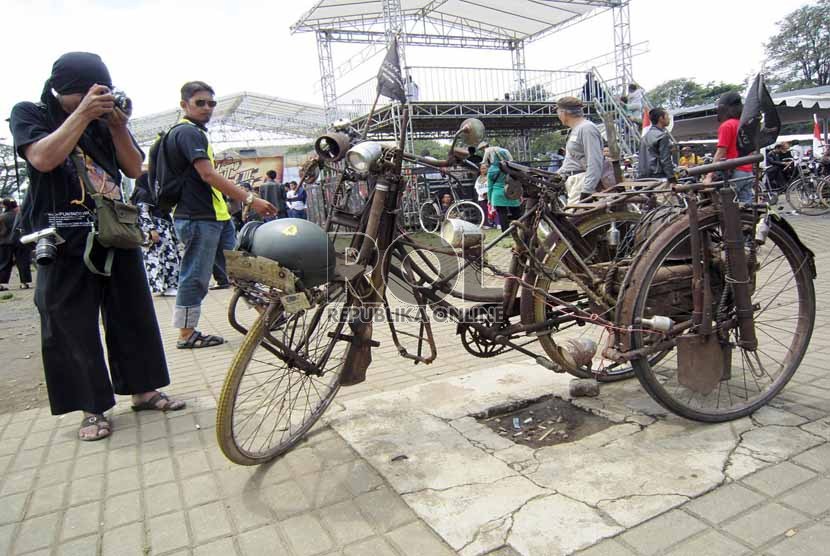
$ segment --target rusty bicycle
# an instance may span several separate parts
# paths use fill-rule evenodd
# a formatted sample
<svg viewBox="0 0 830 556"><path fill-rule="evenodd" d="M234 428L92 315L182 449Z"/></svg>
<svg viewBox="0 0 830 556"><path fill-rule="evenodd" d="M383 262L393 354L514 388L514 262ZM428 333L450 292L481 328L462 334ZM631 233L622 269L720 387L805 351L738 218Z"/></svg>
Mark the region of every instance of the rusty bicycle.
<svg viewBox="0 0 830 556"><path fill-rule="evenodd" d="M506 194L523 198L523 216L485 246L482 233L452 218L444 222L437 246L405 233L397 223L403 161L432 164L404 151L406 125L398 143L333 141L329 163L347 162L336 178L325 229L333 239L335 264L327 280L310 288L289 269L290 261L275 262L243 249L229 254L228 269L236 287L229 309L229 320L245 337L222 388L217 415L217 435L222 452L235 463L250 465L266 462L294 447L326 410L340 387L361 383L372 360L373 328L378 321L388 324L398 355L428 365L438 355L429 316L439 314L457 323L457 332L468 353L490 358L511 349L524 354L550 370L611 381L636 374L648 393L671 410L692 419L718 421L748 414L778 393L795 371L808 343L815 312L812 255L789 226L759 205L742 209L735 204L728 181L715 185L685 184L671 187L664 182L629 184L570 207L561 205L561 177L506 161L501 167L508 177ZM445 166L464 158L456 143L477 144L484 132L480 122L467 119L455 135ZM503 279L503 288L466 291L458 282L464 270L487 271ZM488 263L487 253L506 237L514 243L507 270ZM368 202L357 212L346 198L355 180L365 180L370 190ZM410 307L412 330L399 330L393 297ZM256 319L247 326L236 317L240 303L255 307ZM784 322L792 324L792 338L781 340L766 327ZM728 162L697 169L698 173L731 168ZM446 269L438 257L458 261ZM544 354L527 347L538 342Z"/></svg>

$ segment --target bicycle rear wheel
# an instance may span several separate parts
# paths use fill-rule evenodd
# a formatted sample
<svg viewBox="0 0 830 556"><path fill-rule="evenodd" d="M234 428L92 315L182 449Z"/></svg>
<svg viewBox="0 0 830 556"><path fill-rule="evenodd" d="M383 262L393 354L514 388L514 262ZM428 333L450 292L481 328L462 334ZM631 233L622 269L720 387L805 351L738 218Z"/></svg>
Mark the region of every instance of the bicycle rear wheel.
<svg viewBox="0 0 830 556"><path fill-rule="evenodd" d="M338 390L345 353L350 344L341 334L347 319L348 302L345 290L337 285L337 291L323 293L319 302L310 308L293 314L284 313L281 306L270 307L255 320L233 360L223 385L217 411L217 439L223 453L233 462L244 465L254 465L264 463L286 452L299 442L330 404Z"/></svg>
<svg viewBox="0 0 830 556"><path fill-rule="evenodd" d="M753 351L742 349L734 321L720 338L724 363L722 375L700 381L703 364L690 369L679 364L677 346L657 363L641 357L632 361L638 379L649 394L667 409L689 419L712 422L726 421L747 415L765 404L783 389L799 365L808 346L815 318L815 297L812 272L808 256L786 229L773 220L765 243L757 247L754 269L750 273L750 288L758 347ZM659 316L667 316L677 323L692 319L692 288L688 220L684 218L672 225L653 241L630 272L631 282L638 287L622 301L620 326L631 326L630 349L635 350L662 338L659 334L643 330L642 320ZM724 253L724 243L717 214L710 214L700 219L701 235L707 235L713 250L709 263L714 315L721 314L720 323L736 318ZM754 229L751 215L743 214L742 219L745 236Z"/></svg>
<svg viewBox="0 0 830 556"><path fill-rule="evenodd" d="M602 357L606 332L604 328L584 321L576 320L560 326L553 332L539 336L540 344L548 356L569 373L580 378L595 378L600 381L608 382L630 378L633 374L632 366L627 363L618 363ZM603 263L607 263L622 254L617 247L609 245L608 233L612 225L616 227L622 241L631 232L640 220L640 215L627 212L601 214L578 224L579 233L594 247L593 256L587 261L595 272L604 277L604 272L612 272L607 264L603 270ZM590 298L560 270L563 258L571 252L563 242L558 242L543 261L544 272L537 278L535 285L537 289L553 293L571 291L579 296L573 303L592 313ZM590 340L598 348L590 365L575 364L562 354L562 350L567 351L570 343ZM543 295L533 295L533 323L541 323L555 316L556 310ZM616 291L611 291L618 278L606 276L610 296L616 299ZM611 309L600 316L608 320L614 319L614 304ZM620 247L627 242L621 241Z"/></svg>
<svg viewBox="0 0 830 556"><path fill-rule="evenodd" d="M810 216L816 216L825 214L830 212L830 186L827 186L827 178L821 179L814 176L808 176L803 178L795 180L786 190L786 197L793 210L799 213Z"/></svg>

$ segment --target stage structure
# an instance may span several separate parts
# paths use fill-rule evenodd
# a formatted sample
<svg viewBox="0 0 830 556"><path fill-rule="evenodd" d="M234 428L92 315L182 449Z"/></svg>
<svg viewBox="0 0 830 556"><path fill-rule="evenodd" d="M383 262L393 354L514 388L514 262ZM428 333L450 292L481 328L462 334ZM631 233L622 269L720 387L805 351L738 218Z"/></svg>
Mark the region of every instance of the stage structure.
<svg viewBox="0 0 830 556"><path fill-rule="evenodd" d="M249 92L242 92L226 96L218 97L209 132L213 143L237 143L249 141L270 141L301 140L306 143L314 140L326 127L325 111L321 106ZM138 142L145 146L152 143L160 132L167 130L181 118L181 112L178 108L131 120L130 127Z"/></svg>
<svg viewBox="0 0 830 556"><path fill-rule="evenodd" d="M338 92L336 81L385 49L392 36L398 36L399 54L408 88L413 138L439 138L464 117L480 117L492 134L524 138L523 145L526 152L530 130L545 131L555 126L552 100L564 94L580 94L591 66L565 71L528 70L525 60L525 45L609 10L613 11L615 77L601 86L618 95L631 80L631 61L640 46L631 44L628 0L514 0L508 3L498 0L368 0L358 2L339 0L320 0L290 28L295 32L315 32L317 40L324 107L328 122L343 116L359 121L367 115L374 98L374 76L346 92ZM414 47L437 47L510 51L512 63L509 69L447 68L407 67L406 49ZM370 125L370 132L385 138L395 133L396 108L390 105L379 108ZM366 44L366 48L336 68L331 46L336 43ZM591 106L598 114L603 107Z"/></svg>

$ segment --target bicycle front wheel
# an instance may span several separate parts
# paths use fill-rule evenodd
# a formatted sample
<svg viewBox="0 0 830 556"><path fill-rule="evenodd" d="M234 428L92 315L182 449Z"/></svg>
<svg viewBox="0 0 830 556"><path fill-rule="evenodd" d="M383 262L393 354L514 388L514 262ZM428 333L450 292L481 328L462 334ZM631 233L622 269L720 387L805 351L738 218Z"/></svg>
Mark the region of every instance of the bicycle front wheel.
<svg viewBox="0 0 830 556"><path fill-rule="evenodd" d="M724 358L721 376L706 376L706 365L689 366L688 361L679 362L677 346L657 363L641 357L632 361L638 379L649 394L666 408L688 419L712 422L727 421L747 415L764 405L784 388L800 363L809 344L815 317L815 294L809 256L785 228L773 220L765 244L757 246L754 266L750 260L750 290L757 344L755 351L741 348L725 254L725 245L717 214L710 214L700 220L701 236L709 241L712 255L708 261L713 314L724 330L716 336L722 348L714 353ZM693 306L688 220L682 219L668 228L653 241L630 272L631 282L638 287L623 299L621 326L631 326L630 349L635 350L661 339L660 335L643 329L642 320L665 315L677 323L691 321ZM743 214L742 218L744 234L749 235L754 229L751 215ZM672 342L683 341L682 337L673 337ZM698 336L689 340L704 340Z"/></svg>
<svg viewBox="0 0 830 556"><path fill-rule="evenodd" d="M231 461L243 465L254 465L264 463L286 452L298 443L328 407L338 390L345 353L350 344L341 334L347 319L347 295L341 286L337 291L323 295L324 299L311 308L292 314L285 313L281 307L274 307L260 314L248 332L228 371L221 393L217 411L217 437L221 450Z"/></svg>
<svg viewBox="0 0 830 556"><path fill-rule="evenodd" d="M830 186L827 186L827 180L811 176L796 180L790 185L786 191L786 198L793 210L799 213L810 216L816 216L825 214L830 212Z"/></svg>

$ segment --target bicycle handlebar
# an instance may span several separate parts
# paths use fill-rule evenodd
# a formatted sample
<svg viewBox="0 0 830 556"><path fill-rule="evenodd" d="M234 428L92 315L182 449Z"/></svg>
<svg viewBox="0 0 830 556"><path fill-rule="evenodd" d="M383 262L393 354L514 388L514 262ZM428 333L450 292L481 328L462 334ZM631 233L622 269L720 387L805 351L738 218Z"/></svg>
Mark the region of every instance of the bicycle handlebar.
<svg viewBox="0 0 830 556"><path fill-rule="evenodd" d="M757 163L763 161L763 154L756 154L699 166L691 168L682 173L682 176L694 177L707 174L713 172L731 170L744 165Z"/></svg>
<svg viewBox="0 0 830 556"><path fill-rule="evenodd" d="M526 177L533 177L547 179L556 183L564 181L565 177L560 174L549 172L548 171L519 164L512 161L501 161L499 164L500 169L505 173L515 178Z"/></svg>

